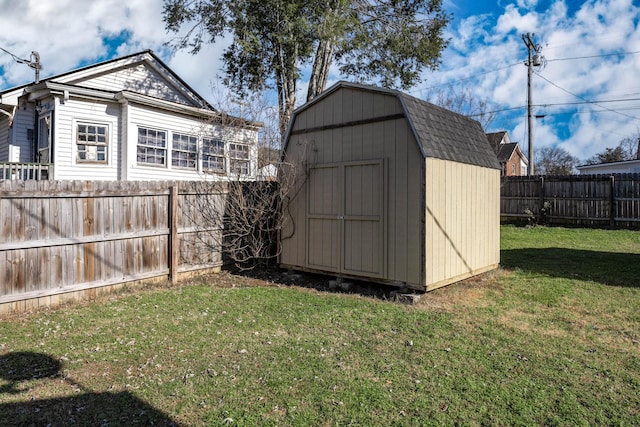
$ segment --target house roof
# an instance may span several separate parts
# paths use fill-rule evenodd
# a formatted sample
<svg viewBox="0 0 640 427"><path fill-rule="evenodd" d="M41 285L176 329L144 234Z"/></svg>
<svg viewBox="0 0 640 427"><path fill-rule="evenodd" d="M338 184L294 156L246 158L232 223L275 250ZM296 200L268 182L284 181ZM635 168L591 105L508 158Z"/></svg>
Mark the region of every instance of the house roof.
<svg viewBox="0 0 640 427"><path fill-rule="evenodd" d="M609 168L623 167L636 168L640 168L640 159L633 159L629 160L617 162L613 162L594 164L589 164L577 166L577 169L580 171L588 172L608 169Z"/></svg>
<svg viewBox="0 0 640 427"><path fill-rule="evenodd" d="M479 122L459 114L395 90L342 81L336 84L306 104L294 111L290 122L285 145L288 140L297 114L342 88L347 88L384 93L396 97L404 110L404 114L407 119L424 156L497 169L501 169L497 159Z"/></svg>
<svg viewBox="0 0 640 427"><path fill-rule="evenodd" d="M0 92L0 112L12 118L19 96L27 95L29 100L34 100L51 94L68 95L85 98L113 101L128 101L177 113L210 118L214 118L219 121L232 123L239 127L256 128L262 127L263 123L231 116L219 112L214 108L165 64L150 49L140 52L91 65L43 79L36 83L31 83L5 90ZM160 97L153 91L159 87L152 86L146 87L147 81L142 78L144 86L128 88L126 84L119 88L103 88L99 82L90 82L95 78L140 66L141 64L161 75L162 81L176 97Z"/></svg>
<svg viewBox="0 0 640 427"><path fill-rule="evenodd" d="M497 154L500 148L500 146L506 139L506 143L510 143L510 140L506 131L498 131L500 132L487 133L486 135L491 147L492 147Z"/></svg>
<svg viewBox="0 0 640 427"><path fill-rule="evenodd" d="M82 67L66 72L41 79L39 83L48 82L52 82L65 83L77 86L82 87L80 80L94 74L106 73L115 69L121 68L144 62L167 77L169 81L174 83L175 88L191 99L193 103L199 107L216 111L209 103L172 70L150 49ZM31 81L30 83L0 91L0 104L2 104L2 99L12 95L19 95L26 89L34 85Z"/></svg>
<svg viewBox="0 0 640 427"><path fill-rule="evenodd" d="M518 143L507 143L505 144L500 144L497 156L499 162L502 163L506 162L512 157L513 153L517 151L518 147Z"/></svg>

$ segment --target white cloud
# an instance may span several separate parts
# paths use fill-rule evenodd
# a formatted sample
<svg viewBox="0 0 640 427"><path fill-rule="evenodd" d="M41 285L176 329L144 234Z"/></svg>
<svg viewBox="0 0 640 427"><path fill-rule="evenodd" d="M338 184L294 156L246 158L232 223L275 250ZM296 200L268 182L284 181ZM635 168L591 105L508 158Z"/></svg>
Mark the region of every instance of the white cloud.
<svg viewBox="0 0 640 427"><path fill-rule="evenodd" d="M39 51L43 66L42 77L58 74L103 59L111 51L121 56L144 50L151 49L164 58L170 67L198 92L209 98L211 94L210 83L220 71L222 52L230 41L222 39L214 45L206 45L199 54L194 56L182 51L172 56L163 55L168 51L164 44L174 36L166 33L162 17L162 2L157 0L130 0L125 3L119 0L59 0L55 1L33 0L26 1L0 0L0 46L20 57L28 59L31 51ZM5 73L0 78L0 89L26 83L33 80L33 70L12 60L10 56L0 52L0 65ZM124 36L119 46L107 46L108 40L118 40Z"/></svg>
<svg viewBox="0 0 640 427"><path fill-rule="evenodd" d="M533 12L528 12L524 14L521 14L519 9L513 5L508 5L505 10L505 13L499 17L496 28L499 33L507 34L515 30L519 33L530 32L536 32L536 29L540 27L540 25L537 13Z"/></svg>
<svg viewBox="0 0 640 427"><path fill-rule="evenodd" d="M588 0L580 4L557 1L545 6L546 2L518 0L505 4L499 15L461 20L457 26L448 30L455 40L444 54L442 67L438 72L425 74L430 87L452 82L471 89L478 98L494 104L496 109L506 109L526 105L527 71L524 64L528 52L522 40L522 33L535 32L537 42L542 46L542 53L549 61L533 79L533 103L545 105L534 108L534 113L546 114L545 118L534 122L534 147L558 145L581 159L585 159L606 148L617 145L622 138L636 134L640 126L640 102L564 105L557 104L631 97L640 98L640 54L621 54L640 51L640 8L630 0ZM499 113L490 130L506 129L526 150L526 108ZM558 59L590 56L594 58L554 61ZM635 105L639 110L625 110Z"/></svg>
<svg viewBox="0 0 640 427"><path fill-rule="evenodd" d="M535 146L559 145L579 157L586 158L627 136L635 134L640 126L640 110L626 110L640 102L612 103L593 105L559 106L554 104L581 101L574 94L588 101L640 96L640 54L611 56L600 55L640 51L640 9L634 0L599 0L542 2L535 0L500 1L497 14L485 13L459 20L446 31L452 42L444 53L440 72L425 72L425 82L409 92L418 96L426 96L446 84L457 84L470 88L477 97L496 109L520 107L526 104L526 50L521 35L533 31L549 63L539 73L533 80L534 103L547 105L535 109L547 117L535 122ZM221 72L223 51L231 41L227 38L206 46L194 57L184 50L168 56L165 44L173 35L166 33L162 19L162 2L157 0L48 0L0 0L0 46L23 58L28 58L32 50L39 51L44 66L42 77L57 74L104 59L115 53L119 56L151 48L192 87L207 99L214 100L211 84ZM0 89L26 83L33 79L33 70L12 60L10 56L0 52ZM490 130L506 129L526 148L526 110L520 109L499 114ZM335 65L331 71L329 86L341 78ZM303 101L307 81L299 83L299 100ZM594 58L563 61L550 60L585 56L599 56ZM463 10L452 0L445 0L450 10ZM107 40L120 41L118 46L109 45ZM615 113L604 111L604 107L621 111Z"/></svg>

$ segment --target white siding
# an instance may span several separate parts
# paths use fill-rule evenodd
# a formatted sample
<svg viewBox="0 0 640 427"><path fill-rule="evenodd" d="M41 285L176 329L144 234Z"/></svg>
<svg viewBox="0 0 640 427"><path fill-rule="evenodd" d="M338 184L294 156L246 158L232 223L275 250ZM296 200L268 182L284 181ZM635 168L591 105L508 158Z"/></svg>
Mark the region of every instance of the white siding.
<svg viewBox="0 0 640 427"><path fill-rule="evenodd" d="M127 138L129 143L123 156L126 160L126 175L128 180L188 180L211 179L229 179L228 140L240 140L250 144L250 167L251 175L245 178L255 178L257 170L257 132L231 128L227 126L214 125L201 119L178 115L151 108L131 104L127 106L128 115L126 119L127 125ZM204 136L221 136L225 143L226 165L227 175L205 174L197 170L188 170L171 167L172 134L177 133L197 136L199 140ZM145 165L138 165L137 160L137 147L138 131L139 127L152 129L166 132L167 143L166 162L165 166ZM201 153L199 149L198 156L198 170L200 167Z"/></svg>
<svg viewBox="0 0 640 427"><path fill-rule="evenodd" d="M83 80L74 82L74 84L87 87L117 92L122 91L128 91L146 95L182 104L193 105L191 101L174 87L168 83L166 79L156 71L144 64L139 65L99 75Z"/></svg>
<svg viewBox="0 0 640 427"><path fill-rule="evenodd" d="M605 174L628 173L640 173L640 160L630 160L628 161L618 162L595 165L580 166L578 169L580 174Z"/></svg>
<svg viewBox="0 0 640 427"><path fill-rule="evenodd" d="M63 180L118 180L119 153L119 123L120 105L116 103L109 103L83 100L71 99L64 102L56 100L54 146L55 178ZM76 131L78 122L104 125L108 125L108 164L85 164L76 162Z"/></svg>

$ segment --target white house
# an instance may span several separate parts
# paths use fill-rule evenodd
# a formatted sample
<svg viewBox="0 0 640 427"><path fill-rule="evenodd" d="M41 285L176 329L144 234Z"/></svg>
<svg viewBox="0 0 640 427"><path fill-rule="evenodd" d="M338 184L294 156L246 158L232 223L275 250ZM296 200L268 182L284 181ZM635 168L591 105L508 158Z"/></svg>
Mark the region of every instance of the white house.
<svg viewBox="0 0 640 427"><path fill-rule="evenodd" d="M580 174L605 174L628 173L640 173L640 158L635 160L632 160L599 164L578 166L577 168Z"/></svg>
<svg viewBox="0 0 640 427"><path fill-rule="evenodd" d="M46 164L46 178L59 180L184 180L241 178L254 180L257 169L257 144L259 123L228 116L218 112L171 70L150 50L78 69L33 83L0 92L0 175L0 179L10 178L16 168L25 167L15 162Z"/></svg>

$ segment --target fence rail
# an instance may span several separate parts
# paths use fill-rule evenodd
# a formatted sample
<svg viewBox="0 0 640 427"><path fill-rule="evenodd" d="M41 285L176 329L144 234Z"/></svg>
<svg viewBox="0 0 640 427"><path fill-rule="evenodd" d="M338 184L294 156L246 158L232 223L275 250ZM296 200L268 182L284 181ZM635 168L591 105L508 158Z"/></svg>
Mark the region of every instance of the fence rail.
<svg viewBox="0 0 640 427"><path fill-rule="evenodd" d="M613 175L580 175L558 176L503 177L501 185L501 220L508 221L527 219L551 224L601 227L605 226L621 228L640 228L640 174L615 174Z"/></svg>
<svg viewBox="0 0 640 427"><path fill-rule="evenodd" d="M0 180L52 180L54 164L18 162L0 162Z"/></svg>
<svg viewBox="0 0 640 427"><path fill-rule="evenodd" d="M0 181L0 311L23 310L30 306L56 304L64 294L90 292L109 286L156 278L175 278L182 273L219 268L222 264L222 250L216 227L202 228L194 211L194 197L208 197L219 199L218 206L224 206L225 193L218 184L205 193L206 185L190 182L101 182L67 181L9 181Z"/></svg>

